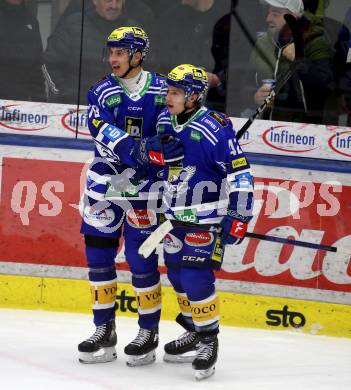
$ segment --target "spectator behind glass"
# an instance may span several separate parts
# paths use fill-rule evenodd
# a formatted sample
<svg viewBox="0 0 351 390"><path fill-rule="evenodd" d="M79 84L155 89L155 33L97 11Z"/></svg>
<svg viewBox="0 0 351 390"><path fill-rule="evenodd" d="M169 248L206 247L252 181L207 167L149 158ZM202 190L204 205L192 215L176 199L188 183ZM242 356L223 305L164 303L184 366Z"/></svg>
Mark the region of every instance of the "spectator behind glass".
<svg viewBox="0 0 351 390"><path fill-rule="evenodd" d="M215 24L223 15L228 13L230 9L230 0L182 0L181 2L174 5L166 11L160 21L160 32L157 44L160 48L159 64L158 69L161 73L167 73L179 63L190 63L199 66L204 67L207 71L212 72L214 68L214 61L211 54L212 36L212 31ZM215 86L219 83L219 79L215 75L209 74L209 80L210 86Z"/></svg>
<svg viewBox="0 0 351 390"><path fill-rule="evenodd" d="M26 1L22 0L4 0L0 2L0 34L1 38L0 45L0 98L29 101L41 101L45 100L45 93L44 82L41 70L42 58L42 44L38 21L27 9Z"/></svg>
<svg viewBox="0 0 351 390"><path fill-rule="evenodd" d="M346 125L351 127L351 6L347 13L342 27L339 34L337 42L335 46L336 50L334 63L335 67L337 86L337 94L339 98L342 113L347 114Z"/></svg>
<svg viewBox="0 0 351 390"><path fill-rule="evenodd" d="M57 27L48 39L47 49L44 54L45 67L44 72L49 91L49 100L53 102L66 103L77 103L79 98L79 104L85 104L86 100L85 92L110 70L104 58L104 50L106 39L110 32L116 28L130 25L142 27L149 24L153 25L152 12L146 5L141 3L138 7L128 7L128 0L92 0L92 6L90 2L85 5L84 14L83 39L81 43L81 34L82 12L77 12L70 14L64 19L59 21ZM81 71L80 89L83 93L79 93L79 75ZM80 67L80 54L82 58Z"/></svg>
<svg viewBox="0 0 351 390"><path fill-rule="evenodd" d="M207 99L207 104L216 110L225 111L230 115L237 116L243 109L238 83L247 67L248 59L250 56L253 45L250 40L254 42L258 32L265 28L265 24L261 7L257 7L257 0L247 0L243 2L232 0L232 5L231 12L221 17L216 23L213 28L212 45L211 50L215 63L213 73L220 79L220 84L215 88L210 89ZM227 82L229 86L227 89Z"/></svg>
<svg viewBox="0 0 351 390"><path fill-rule="evenodd" d="M182 0L170 0L172 1L164 0L131 0L131 4L140 3L140 2L144 3L150 7L155 17L159 18L163 17L165 11L165 7L170 5L170 3L172 7L182 2Z"/></svg>
<svg viewBox="0 0 351 390"><path fill-rule="evenodd" d="M266 33L258 39L250 59L248 73L243 88L244 96L250 100L249 105L253 109L260 105L268 95L271 87L262 81L266 79L280 79L287 71L291 64L295 59L295 51L291 33L285 23L284 14L289 13L298 18L299 25L303 33L304 47L305 56L300 67L285 85L275 98L270 108L263 115L263 119L267 119L311 123L323 123L323 112L326 98L329 93L333 80L331 61L332 54L330 44L325 36L321 19L309 13L303 14L303 5L302 0L262 0L261 3L268 5L266 21L268 27Z"/></svg>
<svg viewBox="0 0 351 390"><path fill-rule="evenodd" d="M332 67L335 81L339 78L340 57L342 58L341 62L342 62L341 66L343 69L345 62L343 48L340 53L340 47L338 47L339 33L344 25L341 22L330 17L326 16L326 11L330 4L330 0L323 0L322 2L319 0L304 0L305 15L309 13L320 16L323 23L324 31L326 37L334 53L332 63L333 67ZM340 109L340 104L339 93L335 82L330 91L326 101L324 112L324 118L323 122L326 124L333 124L337 125L339 121Z"/></svg>

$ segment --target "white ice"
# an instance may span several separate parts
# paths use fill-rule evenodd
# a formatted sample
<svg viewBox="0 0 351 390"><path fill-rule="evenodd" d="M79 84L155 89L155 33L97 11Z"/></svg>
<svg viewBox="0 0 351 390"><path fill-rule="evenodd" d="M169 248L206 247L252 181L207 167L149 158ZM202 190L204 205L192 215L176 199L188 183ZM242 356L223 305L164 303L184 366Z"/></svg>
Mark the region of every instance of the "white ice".
<svg viewBox="0 0 351 390"><path fill-rule="evenodd" d="M250 390L351 390L351 339L346 339L307 335L302 333L222 327L219 338L220 342L219 358L214 376L202 382L196 382L190 365L169 364L162 362L162 345L182 333L182 329L173 322L163 321L160 326L160 345L156 363L149 366L129 368L125 365L126 357L123 352L123 347L137 334L137 324L135 319L127 318L118 318L117 323L118 333L117 360L111 363L91 365L81 365L77 359L77 343L93 334L94 328L89 315L0 309L0 390L22 389L53 390L131 390L162 389L185 390L189 389Z"/></svg>

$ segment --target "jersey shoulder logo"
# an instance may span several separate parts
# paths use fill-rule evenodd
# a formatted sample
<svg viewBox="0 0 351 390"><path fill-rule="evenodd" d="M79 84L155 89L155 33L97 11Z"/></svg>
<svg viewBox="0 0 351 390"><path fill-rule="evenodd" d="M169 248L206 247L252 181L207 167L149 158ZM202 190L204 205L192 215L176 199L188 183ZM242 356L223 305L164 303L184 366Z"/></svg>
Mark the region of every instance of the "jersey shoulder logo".
<svg viewBox="0 0 351 390"><path fill-rule="evenodd" d="M105 78L100 79L97 83L90 88L90 91L93 91L95 95L98 95L104 87L111 86L111 82L107 77L103 77Z"/></svg>
<svg viewBox="0 0 351 390"><path fill-rule="evenodd" d="M89 90L92 91L102 82L107 80L107 76L105 76L101 78L92 85L91 86Z"/></svg>
<svg viewBox="0 0 351 390"><path fill-rule="evenodd" d="M223 127L224 127L228 124L227 120L228 120L227 118L216 112L212 111L207 114L211 117L219 124Z"/></svg>

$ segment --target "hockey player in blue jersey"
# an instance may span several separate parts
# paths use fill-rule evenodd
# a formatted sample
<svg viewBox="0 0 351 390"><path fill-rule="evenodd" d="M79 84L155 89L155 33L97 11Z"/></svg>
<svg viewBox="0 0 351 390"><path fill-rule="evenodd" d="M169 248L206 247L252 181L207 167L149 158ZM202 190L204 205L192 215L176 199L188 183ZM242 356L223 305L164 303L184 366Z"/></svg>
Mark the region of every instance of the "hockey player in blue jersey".
<svg viewBox="0 0 351 390"><path fill-rule="evenodd" d="M171 135L180 139L184 148L184 156L175 163L167 164L164 172L165 188L163 200L167 210L165 214L166 218L199 224L199 228L179 227L173 229L164 239L164 255L169 279L176 292L180 310L176 321L187 330L181 337L166 344L164 360L172 362L192 361L196 379L203 379L213 374L217 358L219 323L219 301L215 289L215 279L214 270L220 270L222 262L225 244L239 244L244 238L248 223L252 217L253 197L253 179L249 164L235 137L231 121L224 115L206 108L203 104L208 86L207 73L202 69L189 64L176 66L167 77L168 91L166 98L167 108L159 116L157 127L160 134ZM200 230L203 223L216 228L222 233Z"/></svg>
<svg viewBox="0 0 351 390"><path fill-rule="evenodd" d="M150 161L162 164L161 160L176 157L183 152L176 139L166 145L162 145L156 135L156 123L158 115L164 107L164 94L161 90L165 79L157 74L144 71L141 66L149 48L149 41L145 32L139 27L122 27L112 31L107 40L109 60L112 72L91 88L88 94L88 125L95 144L95 157L87 173L87 182L82 209L83 219L81 231L84 235L92 298L95 332L91 337L79 344L80 359L82 363L108 362L116 358L115 307L116 303L117 281L115 261L122 226L124 222L125 253L132 275L132 282L137 298L140 330L136 338L125 347L125 352L129 357L128 365L132 366L151 363L155 360L155 349L158 344L158 326L160 318L161 300L161 288L156 253L146 262L137 253L138 247L157 226L158 217L153 209L147 209L147 199L160 196L149 192L153 177L152 168L145 178L140 170ZM113 201L108 200L108 193L113 193Z"/></svg>

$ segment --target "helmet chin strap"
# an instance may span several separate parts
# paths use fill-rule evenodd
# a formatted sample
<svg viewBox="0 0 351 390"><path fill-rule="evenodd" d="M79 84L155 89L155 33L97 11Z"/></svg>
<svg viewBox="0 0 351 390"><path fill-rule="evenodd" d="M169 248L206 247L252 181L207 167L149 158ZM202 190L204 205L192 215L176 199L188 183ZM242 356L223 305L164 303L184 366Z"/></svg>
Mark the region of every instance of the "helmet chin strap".
<svg viewBox="0 0 351 390"><path fill-rule="evenodd" d="M177 120L178 124L182 124L184 123L193 115L194 111L195 111L199 108L197 104L192 107L193 108L188 108L186 107L186 103L188 102L187 98L186 101L184 103L184 108L182 112L177 115Z"/></svg>
<svg viewBox="0 0 351 390"><path fill-rule="evenodd" d="M195 105L191 108L187 108L186 105L189 101L190 95L189 97L185 99L184 106L184 110L178 115L182 115L187 113L188 112L192 112L199 109L202 106L200 102L199 104L199 100L197 100L195 101ZM188 110L190 111L187 111Z"/></svg>

